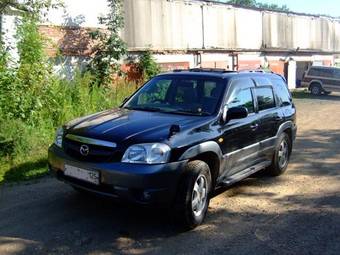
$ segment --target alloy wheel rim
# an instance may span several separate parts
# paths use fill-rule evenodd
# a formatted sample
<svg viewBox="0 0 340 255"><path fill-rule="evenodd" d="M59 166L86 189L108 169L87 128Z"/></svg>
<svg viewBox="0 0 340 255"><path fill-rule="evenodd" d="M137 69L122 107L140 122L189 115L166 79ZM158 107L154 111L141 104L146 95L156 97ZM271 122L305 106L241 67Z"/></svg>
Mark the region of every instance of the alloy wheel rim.
<svg viewBox="0 0 340 255"><path fill-rule="evenodd" d="M280 168L284 168L287 163L288 160L289 150L287 142L284 140L283 140L280 145L278 153L278 158L279 166Z"/></svg>
<svg viewBox="0 0 340 255"><path fill-rule="evenodd" d="M205 176L203 175L199 175L195 182L193 189L192 195L192 199L191 201L192 205L192 209L193 213L196 217L200 216L203 212L207 202L207 180Z"/></svg>

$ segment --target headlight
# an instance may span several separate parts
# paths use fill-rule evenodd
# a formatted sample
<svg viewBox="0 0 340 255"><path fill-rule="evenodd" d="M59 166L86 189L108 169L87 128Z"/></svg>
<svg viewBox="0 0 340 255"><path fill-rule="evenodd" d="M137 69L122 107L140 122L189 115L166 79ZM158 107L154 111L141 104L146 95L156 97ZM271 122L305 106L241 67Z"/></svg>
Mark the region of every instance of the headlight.
<svg viewBox="0 0 340 255"><path fill-rule="evenodd" d="M54 144L61 148L62 148L62 144L64 131L63 128L58 128L56 132L56 134Z"/></svg>
<svg viewBox="0 0 340 255"><path fill-rule="evenodd" d="M152 144L143 144L133 145L128 148L124 154L122 160L122 162L128 163L155 164L165 163L168 162L171 150L169 146L165 144L159 143L154 143Z"/></svg>

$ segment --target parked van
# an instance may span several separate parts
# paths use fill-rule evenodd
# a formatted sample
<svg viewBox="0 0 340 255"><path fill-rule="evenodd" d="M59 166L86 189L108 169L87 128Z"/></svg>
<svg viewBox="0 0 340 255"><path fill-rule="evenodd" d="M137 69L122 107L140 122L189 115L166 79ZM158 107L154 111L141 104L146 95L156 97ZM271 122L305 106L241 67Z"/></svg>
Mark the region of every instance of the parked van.
<svg viewBox="0 0 340 255"><path fill-rule="evenodd" d="M301 85L308 88L310 92L314 95L319 95L323 93L325 94L329 94L334 91L335 93L336 91L340 92L340 68L331 67L317 66L311 66L305 73L303 77Z"/></svg>

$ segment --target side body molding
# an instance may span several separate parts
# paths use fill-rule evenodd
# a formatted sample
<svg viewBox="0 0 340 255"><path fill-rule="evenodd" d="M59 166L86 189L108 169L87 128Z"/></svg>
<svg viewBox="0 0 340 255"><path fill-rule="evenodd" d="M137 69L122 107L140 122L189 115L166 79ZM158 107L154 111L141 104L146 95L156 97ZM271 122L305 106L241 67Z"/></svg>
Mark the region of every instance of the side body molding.
<svg viewBox="0 0 340 255"><path fill-rule="evenodd" d="M186 150L179 159L179 160L183 160L192 158L200 154L207 152L212 152L216 154L219 158L221 160L223 159L223 155L221 150L219 146L216 142L212 141L208 141L194 146Z"/></svg>

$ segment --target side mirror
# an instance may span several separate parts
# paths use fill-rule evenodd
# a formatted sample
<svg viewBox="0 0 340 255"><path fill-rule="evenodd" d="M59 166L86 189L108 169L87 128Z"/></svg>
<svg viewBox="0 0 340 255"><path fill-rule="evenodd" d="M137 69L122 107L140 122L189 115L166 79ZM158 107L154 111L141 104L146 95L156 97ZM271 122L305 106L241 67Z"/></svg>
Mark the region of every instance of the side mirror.
<svg viewBox="0 0 340 255"><path fill-rule="evenodd" d="M223 110L223 114L222 116L224 124L230 120L235 119L240 119L245 118L248 116L248 112L247 108L243 107L233 107L228 109L228 107L226 106L224 106Z"/></svg>

